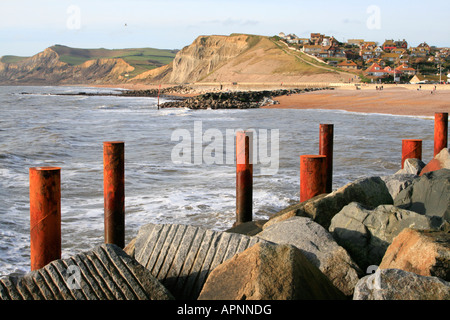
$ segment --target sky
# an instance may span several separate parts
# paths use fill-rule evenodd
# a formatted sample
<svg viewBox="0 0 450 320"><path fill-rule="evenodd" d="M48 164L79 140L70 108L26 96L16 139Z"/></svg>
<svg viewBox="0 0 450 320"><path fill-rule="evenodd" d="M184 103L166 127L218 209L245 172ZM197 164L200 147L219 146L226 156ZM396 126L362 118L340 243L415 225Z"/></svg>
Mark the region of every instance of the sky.
<svg viewBox="0 0 450 320"><path fill-rule="evenodd" d="M163 49L181 49L190 44L200 35L228 35L232 33L243 33L270 36L283 32L287 34L292 33L305 38L317 32L331 36L342 42L352 39L362 39L382 43L387 39L401 40L406 39L411 47L423 42L440 47L450 47L450 0L420 1L388 0L355 1L317 0L313 1L235 0L197 0L193 1L169 0L152 1L136 0L0 0L0 56L7 55L31 56L53 45L58 44L79 48L108 48L108 49L149 47Z"/></svg>

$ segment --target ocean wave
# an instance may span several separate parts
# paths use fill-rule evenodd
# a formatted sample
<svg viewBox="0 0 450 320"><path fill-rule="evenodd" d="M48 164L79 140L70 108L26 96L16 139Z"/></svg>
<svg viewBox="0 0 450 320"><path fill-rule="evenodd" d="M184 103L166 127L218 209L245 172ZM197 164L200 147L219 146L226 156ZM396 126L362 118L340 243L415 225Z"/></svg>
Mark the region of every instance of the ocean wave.
<svg viewBox="0 0 450 320"><path fill-rule="evenodd" d="M157 110L155 115L159 117L176 116L181 117L188 116L192 111L191 109L187 108L166 108Z"/></svg>
<svg viewBox="0 0 450 320"><path fill-rule="evenodd" d="M385 113L365 112L360 112L343 110L321 109L301 109L320 113L328 113L345 114L358 115L371 117L372 116L381 116L399 118L407 118L420 119L429 120L434 119L434 116L409 115L401 115Z"/></svg>

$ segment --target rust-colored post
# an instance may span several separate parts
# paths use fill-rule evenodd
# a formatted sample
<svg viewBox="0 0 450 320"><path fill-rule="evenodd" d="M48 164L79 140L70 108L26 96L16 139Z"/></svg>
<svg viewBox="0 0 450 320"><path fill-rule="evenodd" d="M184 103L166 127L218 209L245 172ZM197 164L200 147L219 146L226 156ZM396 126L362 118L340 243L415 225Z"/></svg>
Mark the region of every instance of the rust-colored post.
<svg viewBox="0 0 450 320"><path fill-rule="evenodd" d="M436 156L442 149L447 148L448 140L448 113L435 113L434 139L434 156Z"/></svg>
<svg viewBox="0 0 450 320"><path fill-rule="evenodd" d="M300 158L300 202L303 202L321 194L326 193L326 156L322 155L301 155Z"/></svg>
<svg viewBox="0 0 450 320"><path fill-rule="evenodd" d="M29 169L30 189L30 249L31 271L36 270L43 267L52 261L61 258L61 198L60 175L60 168L56 167L37 167Z"/></svg>
<svg viewBox="0 0 450 320"><path fill-rule="evenodd" d="M104 229L105 243L114 244L124 249L125 241L125 190L124 167L124 142L118 141L114 141L112 142L104 142L103 148L104 176Z"/></svg>
<svg viewBox="0 0 450 320"><path fill-rule="evenodd" d="M326 162L326 175L327 179L326 184L326 192L331 194L332 190L333 163L333 151L334 129L334 124L320 124L319 152L319 155L324 155L327 157Z"/></svg>
<svg viewBox="0 0 450 320"><path fill-rule="evenodd" d="M253 170L252 155L253 133L250 131L238 131L236 134L236 189L236 221L235 225L238 225L242 223L252 221L253 187Z"/></svg>
<svg viewBox="0 0 450 320"><path fill-rule="evenodd" d="M411 158L422 159L422 140L418 139L406 139L402 140L402 170L404 167L404 163L406 159Z"/></svg>

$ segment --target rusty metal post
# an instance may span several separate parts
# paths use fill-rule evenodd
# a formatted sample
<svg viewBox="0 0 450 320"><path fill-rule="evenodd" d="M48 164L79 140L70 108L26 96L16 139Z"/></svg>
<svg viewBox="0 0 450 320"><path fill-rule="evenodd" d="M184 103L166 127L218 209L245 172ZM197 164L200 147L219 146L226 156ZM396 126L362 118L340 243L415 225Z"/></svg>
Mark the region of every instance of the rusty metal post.
<svg viewBox="0 0 450 320"><path fill-rule="evenodd" d="M333 168L333 151L334 129L334 124L320 124L319 152L319 155L324 155L327 157L326 162L326 174L327 178L326 185L326 192L331 194L332 190Z"/></svg>
<svg viewBox="0 0 450 320"><path fill-rule="evenodd" d="M61 258L61 200L60 171L60 167L36 167L29 169L30 191L30 249L31 271L36 270L43 267L52 261Z"/></svg>
<svg viewBox="0 0 450 320"><path fill-rule="evenodd" d="M404 168L404 164L405 160L411 158L422 159L422 140L418 139L406 139L402 140L402 169Z"/></svg>
<svg viewBox="0 0 450 320"><path fill-rule="evenodd" d="M303 202L321 194L326 193L326 156L322 155L301 155L300 158L300 202Z"/></svg>
<svg viewBox="0 0 450 320"><path fill-rule="evenodd" d="M104 179L104 231L105 243L110 244L114 244L124 249L125 241L125 194L124 163L124 142L118 141L114 141L112 142L104 142L103 147Z"/></svg>
<svg viewBox="0 0 450 320"><path fill-rule="evenodd" d="M435 113L434 139L434 156L436 156L442 149L447 148L448 140L448 113Z"/></svg>
<svg viewBox="0 0 450 320"><path fill-rule="evenodd" d="M252 221L253 190L253 168L252 157L253 133L250 131L238 131L236 134L236 205L236 220L235 225L238 225L242 223Z"/></svg>

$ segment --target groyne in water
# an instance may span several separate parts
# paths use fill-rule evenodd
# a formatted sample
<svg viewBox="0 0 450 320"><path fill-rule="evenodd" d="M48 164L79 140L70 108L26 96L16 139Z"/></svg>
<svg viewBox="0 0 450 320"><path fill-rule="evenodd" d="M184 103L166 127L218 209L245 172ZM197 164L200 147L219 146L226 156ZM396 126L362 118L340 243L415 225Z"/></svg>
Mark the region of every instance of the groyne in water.
<svg viewBox="0 0 450 320"><path fill-rule="evenodd" d="M330 87L325 87L311 88L264 90L260 91L256 90L244 91L216 91L204 92L185 86L176 86L160 89L128 90L123 90L119 92L86 92L82 91L66 93L57 93L54 95L69 96L102 96L131 97L142 97L163 98L169 101L160 104L158 103L158 107L163 108L177 108L200 109L241 109L256 108L277 103L273 98L284 95L298 94L315 91L324 90L334 90ZM193 97L182 96L187 94L194 95ZM26 91L21 94L28 94Z"/></svg>

